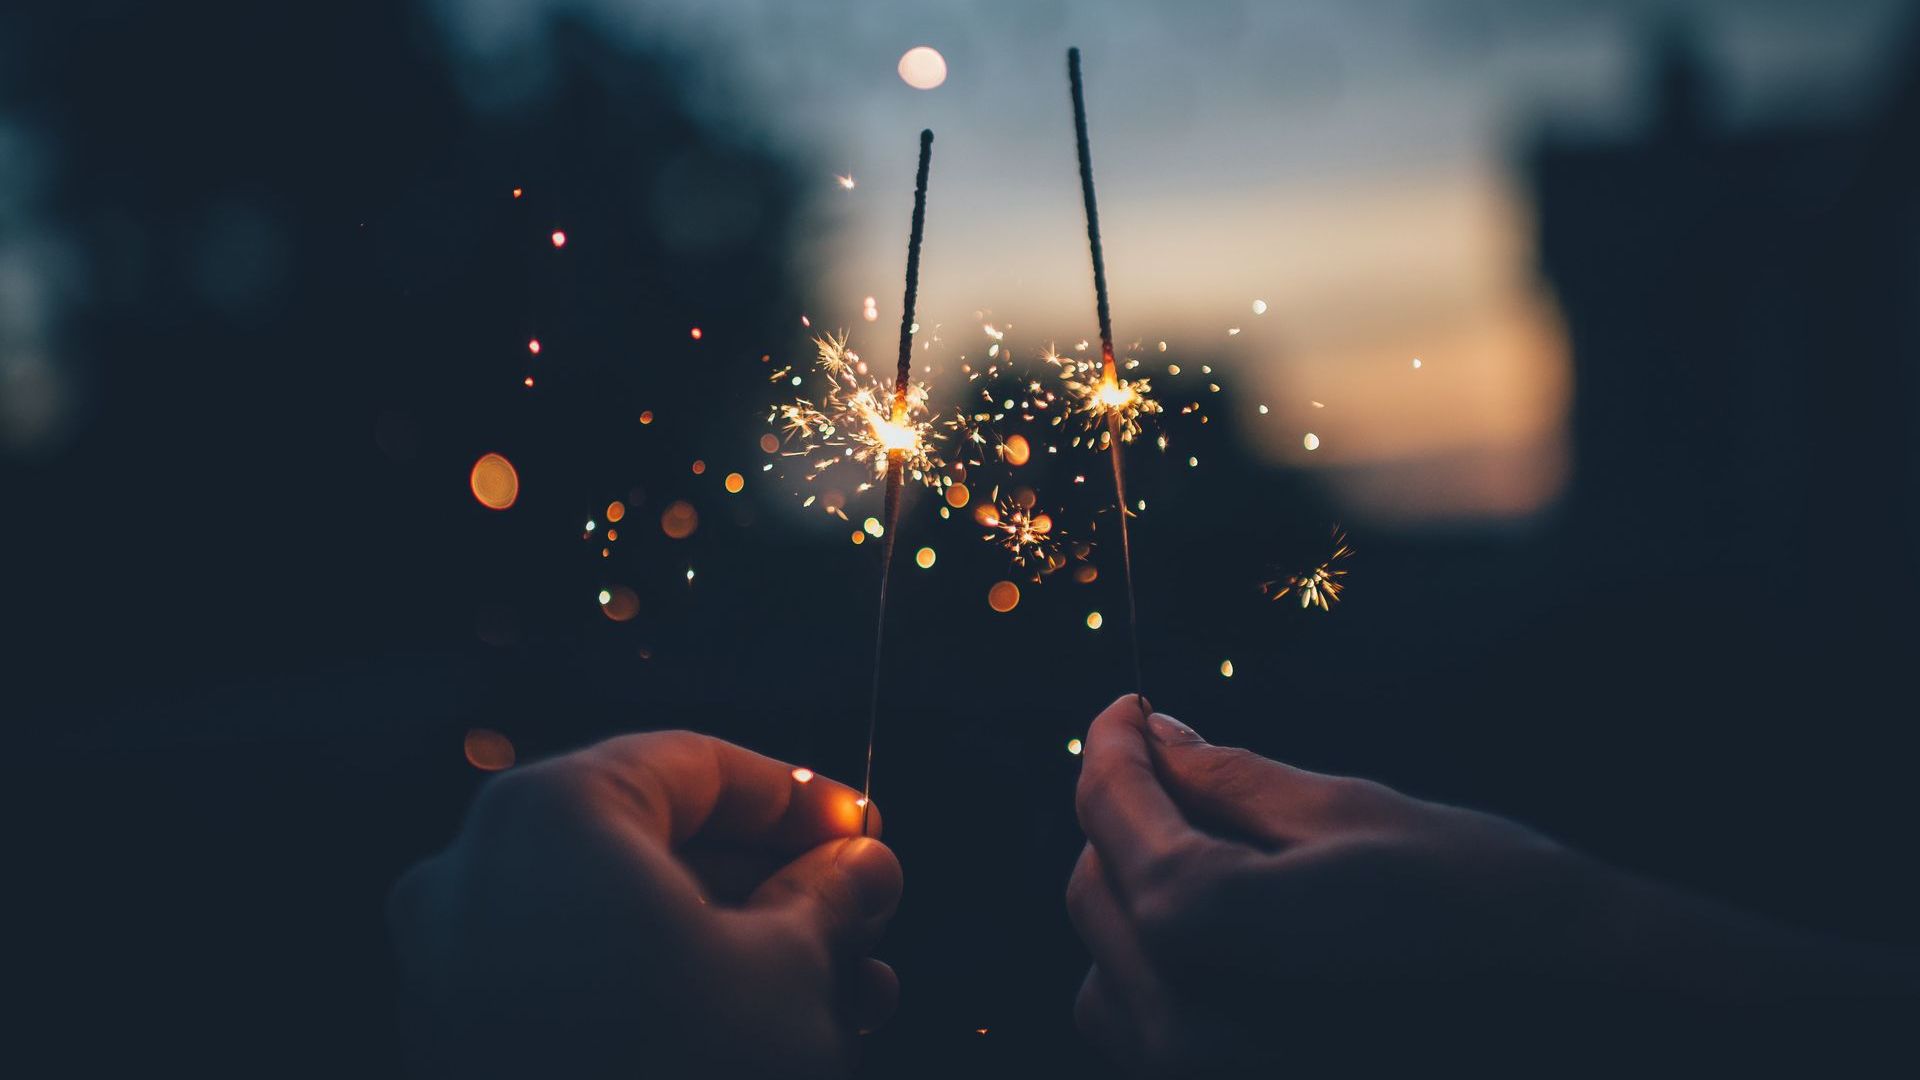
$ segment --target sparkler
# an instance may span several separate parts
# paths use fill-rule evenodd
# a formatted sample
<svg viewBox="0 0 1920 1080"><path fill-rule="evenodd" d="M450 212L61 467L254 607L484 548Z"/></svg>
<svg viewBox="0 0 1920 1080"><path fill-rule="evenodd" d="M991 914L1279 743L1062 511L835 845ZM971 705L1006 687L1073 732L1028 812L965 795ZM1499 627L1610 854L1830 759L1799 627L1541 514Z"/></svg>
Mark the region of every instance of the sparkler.
<svg viewBox="0 0 1920 1080"><path fill-rule="evenodd" d="M911 381L912 341L933 132L924 129L921 133L906 269L903 307L896 374L892 390L890 411L883 421L875 411L867 414L870 447L885 482L884 502L885 528L882 537L881 571L876 621L874 662L871 687L865 775L861 800L863 834L867 831L871 808L871 795L888 587L907 470L915 467L924 475L932 475L925 424L916 425L912 419L914 393ZM925 390L920 391L921 409L925 408Z"/></svg>
<svg viewBox="0 0 1920 1080"><path fill-rule="evenodd" d="M1270 595L1270 599L1276 601L1290 594L1298 594L1300 607L1304 610L1317 605L1324 612L1339 600L1345 585L1340 581L1349 571L1336 565L1353 554L1345 533L1335 526L1332 540L1333 550L1326 560L1311 569L1262 583L1261 591Z"/></svg>
<svg viewBox="0 0 1920 1080"><path fill-rule="evenodd" d="M1070 379L1070 390L1077 384L1083 411L1096 421L1104 420L1114 479L1125 584L1134 684L1143 702L1143 678L1124 477L1122 444L1139 434L1139 416L1159 409L1144 393L1148 389L1144 379L1135 384L1120 379L1115 362L1109 300L1095 194L1079 51L1077 47L1068 49L1068 70L1075 128L1078 161L1094 279L1097 317L1101 341L1101 364L1098 382Z"/></svg>

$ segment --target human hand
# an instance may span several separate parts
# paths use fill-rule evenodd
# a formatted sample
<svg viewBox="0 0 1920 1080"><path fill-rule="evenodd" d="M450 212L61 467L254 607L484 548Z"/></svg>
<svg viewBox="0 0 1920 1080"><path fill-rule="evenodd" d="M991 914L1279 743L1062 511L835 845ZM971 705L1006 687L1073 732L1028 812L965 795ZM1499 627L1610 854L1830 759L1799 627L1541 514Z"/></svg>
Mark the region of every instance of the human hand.
<svg viewBox="0 0 1920 1080"><path fill-rule="evenodd" d="M483 787L452 846L408 871L392 892L388 915L419 1018L420 1051L434 1070L467 1075L680 1075L835 1076L851 1068L856 1034L882 1024L897 1003L898 983L890 967L868 956L899 901L903 878L896 858L878 839L879 813L863 838L857 792L820 776L801 783L790 766L714 738L677 731L627 736L501 775Z"/></svg>
<svg viewBox="0 0 1920 1080"><path fill-rule="evenodd" d="M1912 972L1851 946L1812 939L1614 870L1499 817L1411 798L1371 781L1311 773L1239 749L1211 746L1187 727L1127 695L1098 716L1087 736L1076 806L1089 840L1067 888L1068 911L1095 960L1076 1002L1076 1020L1086 1037L1111 1057L1143 1073L1187 1075L1300 1060L1327 1051L1350 1068L1354 1053L1413 1046L1411 1030L1471 1028L1499 1016L1504 1042L1530 1030L1519 1016L1605 1025L1595 1001L1646 1009L1646 1001L1757 1003L1805 995L1913 992Z"/></svg>

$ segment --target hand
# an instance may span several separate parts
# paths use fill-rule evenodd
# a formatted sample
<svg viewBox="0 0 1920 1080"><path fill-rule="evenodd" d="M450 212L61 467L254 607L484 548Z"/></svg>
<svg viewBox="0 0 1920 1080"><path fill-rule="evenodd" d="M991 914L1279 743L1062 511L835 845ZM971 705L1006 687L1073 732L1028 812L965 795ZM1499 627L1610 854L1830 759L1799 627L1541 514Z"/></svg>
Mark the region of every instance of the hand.
<svg viewBox="0 0 1920 1080"><path fill-rule="evenodd" d="M667 732L628 736L501 775L484 786L451 848L413 868L395 887L388 911L402 964L418 1006L422 1052L433 1072L496 1075L681 1075L834 1076L851 1068L856 1033L878 1027L893 1011L899 988L891 968L867 956L898 903L903 881L898 861L877 839L862 836L858 793L825 778L797 781L791 766L696 733Z"/></svg>
<svg viewBox="0 0 1920 1080"><path fill-rule="evenodd" d="M1757 1002L1812 994L1913 993L1913 969L1844 945L1811 939L1615 871L1499 817L1413 799L1370 781L1311 773L1240 750L1209 745L1190 729L1129 694L1097 717L1086 740L1076 805L1089 841L1067 887L1068 910L1094 961L1075 1006L1081 1032L1110 1056L1145 1073L1186 1075L1284 1060L1296 1066L1308 1049L1347 1055L1407 1041L1410 1023L1471 1028L1497 1018L1505 1040L1529 1029L1521 1015L1607 1024L1595 1002Z"/></svg>

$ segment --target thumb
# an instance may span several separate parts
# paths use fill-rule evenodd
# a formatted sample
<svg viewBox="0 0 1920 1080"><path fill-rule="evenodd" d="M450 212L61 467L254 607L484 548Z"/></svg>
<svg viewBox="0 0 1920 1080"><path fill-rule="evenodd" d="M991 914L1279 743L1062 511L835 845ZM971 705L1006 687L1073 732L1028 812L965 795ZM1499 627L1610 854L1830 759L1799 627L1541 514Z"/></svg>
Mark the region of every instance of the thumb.
<svg viewBox="0 0 1920 1080"><path fill-rule="evenodd" d="M1330 823L1326 811L1344 779L1301 770L1241 748L1214 746L1187 725L1166 714L1153 713L1147 722L1157 772L1169 792L1196 824L1226 829L1244 838L1274 846L1302 842L1324 832Z"/></svg>
<svg viewBox="0 0 1920 1080"><path fill-rule="evenodd" d="M748 898L748 908L791 910L810 928L817 930L835 953L865 953L876 941L898 902L903 888L903 874L897 858L884 844L871 838L857 837L827 842L804 853L774 873Z"/></svg>

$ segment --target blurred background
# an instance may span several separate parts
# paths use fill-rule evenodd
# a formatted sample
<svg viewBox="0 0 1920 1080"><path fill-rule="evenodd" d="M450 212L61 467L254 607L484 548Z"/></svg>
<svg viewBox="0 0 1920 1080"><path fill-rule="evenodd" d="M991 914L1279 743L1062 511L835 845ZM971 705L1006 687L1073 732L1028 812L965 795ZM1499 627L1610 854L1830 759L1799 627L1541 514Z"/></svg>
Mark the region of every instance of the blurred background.
<svg viewBox="0 0 1920 1080"><path fill-rule="evenodd" d="M1205 402L1129 452L1147 694L1214 740L1510 814L1607 859L1796 924L1883 942L1919 942L1908 763L1920 483L1920 10L1903 1L894 4L583 0L255 5L214 0L183 10L128 3L26 4L0 12L0 475L6 494L4 689L39 995L73 1066L173 1057L210 1072L389 1071L401 1060L381 903L399 869L445 843L486 772L628 730L687 726L855 780L862 760L878 544L854 541L877 496L815 482L760 443L779 368L810 361L812 335L840 327L875 358L896 338L916 132L936 130L916 353L936 402L969 400L968 369L1030 366L1095 334L1062 56L1083 48L1116 331L1168 401ZM1060 903L1079 838L1068 741L1130 683L1119 567L1097 541L1082 573L1032 580L933 493L913 492L899 539L875 792L908 875L907 903L882 954L903 976L902 1014L870 1043L870 1075L1090 1065L1069 1013L1086 962ZM1268 601L1259 584L1321 560L1336 523L1352 540L1344 600L1329 613ZM1082 504L1104 499L1104 461L1064 446L1025 465L998 457L970 483L1080 487ZM934 81L897 65L922 44L945 60ZM1011 611L988 605L998 580L1022 589Z"/></svg>

